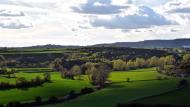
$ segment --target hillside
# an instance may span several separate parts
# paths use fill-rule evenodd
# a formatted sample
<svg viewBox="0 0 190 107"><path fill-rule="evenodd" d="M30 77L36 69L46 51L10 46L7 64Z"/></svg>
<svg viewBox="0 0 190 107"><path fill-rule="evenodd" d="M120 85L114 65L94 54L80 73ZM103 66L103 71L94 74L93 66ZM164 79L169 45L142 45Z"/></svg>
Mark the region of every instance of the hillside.
<svg viewBox="0 0 190 107"><path fill-rule="evenodd" d="M173 40L149 40L137 42L119 42L108 44L99 44L93 46L97 47L125 47L140 48L176 48L189 47L190 45L190 39L177 39Z"/></svg>

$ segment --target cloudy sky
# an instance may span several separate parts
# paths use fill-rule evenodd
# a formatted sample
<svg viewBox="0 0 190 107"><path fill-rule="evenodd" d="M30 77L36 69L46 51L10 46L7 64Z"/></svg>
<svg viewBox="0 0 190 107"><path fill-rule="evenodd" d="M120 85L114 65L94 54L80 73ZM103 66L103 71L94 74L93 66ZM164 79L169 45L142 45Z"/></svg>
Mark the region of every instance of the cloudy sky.
<svg viewBox="0 0 190 107"><path fill-rule="evenodd" d="M100 43L104 43L138 41L156 39L165 39L186 38L190 38L190 0L0 0L0 46L25 46L38 45L49 44L72 45L90 45Z"/></svg>

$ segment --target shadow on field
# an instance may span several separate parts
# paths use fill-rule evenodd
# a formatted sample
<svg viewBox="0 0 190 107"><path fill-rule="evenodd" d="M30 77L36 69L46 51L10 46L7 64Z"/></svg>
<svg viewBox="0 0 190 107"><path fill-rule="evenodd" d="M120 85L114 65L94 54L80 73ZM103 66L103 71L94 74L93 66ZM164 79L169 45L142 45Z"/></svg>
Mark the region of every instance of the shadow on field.
<svg viewBox="0 0 190 107"><path fill-rule="evenodd" d="M142 82L151 81L155 81L159 79L148 79L150 80L135 80L125 81L113 82L112 84L125 83L129 83L138 82ZM164 80L166 79L161 79ZM160 81L161 80L159 80L159 81Z"/></svg>
<svg viewBox="0 0 190 107"><path fill-rule="evenodd" d="M123 85L113 84L115 85L111 85L110 88L122 88L126 86Z"/></svg>

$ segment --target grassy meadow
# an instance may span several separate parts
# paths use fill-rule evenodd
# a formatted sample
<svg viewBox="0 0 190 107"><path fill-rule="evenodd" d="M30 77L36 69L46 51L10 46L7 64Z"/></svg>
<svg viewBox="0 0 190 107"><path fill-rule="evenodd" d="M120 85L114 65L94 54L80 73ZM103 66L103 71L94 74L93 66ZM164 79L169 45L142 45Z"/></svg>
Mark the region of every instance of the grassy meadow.
<svg viewBox="0 0 190 107"><path fill-rule="evenodd" d="M75 90L77 91L81 89L82 88L86 87L91 86L89 82L88 81L76 80L71 80L63 79L61 78L59 73L57 72L51 72L52 83L46 83L41 86L25 89L16 89L4 90L0 90L0 104L5 104L11 101L28 101L35 100L33 99L37 96L41 96L43 99L47 99L51 96L63 96L70 92L71 90ZM29 80L36 77L36 76L40 76L43 77L43 73L31 73L19 72L21 73L16 73L16 77L24 77ZM15 84L16 80L16 78L13 78L9 79L3 76L0 76L0 81L9 82L13 84Z"/></svg>
<svg viewBox="0 0 190 107"><path fill-rule="evenodd" d="M168 79L158 80L157 79L158 76L166 77L155 72L155 68L151 68L149 69L145 69L133 70L126 72L122 71L118 72L112 72L109 79L114 83L110 86L106 88L88 95L81 96L81 97L71 101L61 104L60 104L45 106L43 107L96 107L115 107L117 103L130 103L135 101L136 100L140 99L141 100L137 102L144 102L148 104L155 104L159 103L168 104L178 104L183 105L186 101L186 104L190 104L189 102L187 102L188 99L185 101L180 101L180 99L186 97L184 98L189 98L188 94L190 93L187 90L190 88L184 89L185 92L182 91L178 92L170 93L169 95L165 95L150 99L143 100L143 98L148 96L160 94L177 88L177 85L180 79L178 78L172 77L168 77ZM126 82L126 78L130 78L130 82Z"/></svg>
<svg viewBox="0 0 190 107"><path fill-rule="evenodd" d="M109 79L112 83L111 85L101 90L95 92L91 94L84 95L79 97L78 98L68 102L51 105L47 105L42 107L97 107L115 107L119 103L126 103L137 102L151 104L163 103L164 104L190 104L188 101L189 97L189 87L176 92L171 93L149 98L143 99L148 96L160 94L168 91L176 89L180 78L172 77L166 77L169 79L163 79L165 76L160 74L155 71L155 68L148 68L146 69L142 69L126 71L119 71L111 72ZM42 96L43 100L47 99L51 96L61 97L67 94L72 90L78 91L83 88L91 86L89 82L86 78L86 76L83 76L83 80L74 80L62 79L58 72L51 72L52 83L46 83L41 86L25 89L20 89L0 90L0 104L5 104L11 101L18 101L22 102L33 101L36 96ZM24 77L29 80L38 76L44 77L42 72L36 73L37 68L17 68L17 70L26 71L34 71L34 73L30 72L22 72L16 73L16 77ZM0 81L6 82L10 82L11 84L15 84L16 78L9 79L2 75L0 77ZM48 68L39 68L39 70L48 70ZM162 80L158 80L158 77L163 77ZM185 99L187 100L180 101L181 98ZM127 82L128 79L131 82Z"/></svg>

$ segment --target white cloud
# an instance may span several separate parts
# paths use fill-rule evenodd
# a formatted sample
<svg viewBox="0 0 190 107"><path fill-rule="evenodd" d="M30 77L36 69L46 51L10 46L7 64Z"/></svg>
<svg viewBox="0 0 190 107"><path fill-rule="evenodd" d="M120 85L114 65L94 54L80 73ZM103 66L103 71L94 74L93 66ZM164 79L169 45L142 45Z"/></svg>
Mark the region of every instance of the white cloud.
<svg viewBox="0 0 190 107"><path fill-rule="evenodd" d="M123 8L124 9L128 7L124 6L114 5L112 3L112 0L87 0L87 2L83 4L78 5L80 6L75 6L71 8L76 12L82 13L93 14L113 14L121 12Z"/></svg>
<svg viewBox="0 0 190 107"><path fill-rule="evenodd" d="M23 12L15 11L10 11L4 10L0 10L0 16L11 17L24 16L24 13Z"/></svg>
<svg viewBox="0 0 190 107"><path fill-rule="evenodd" d="M27 28L32 27L32 24L26 21L25 14L23 12L19 11L6 10L2 9L1 11L0 9L0 28L9 29L16 29Z"/></svg>
<svg viewBox="0 0 190 107"><path fill-rule="evenodd" d="M16 29L27 28L32 27L32 24L24 23L23 21L12 19L7 18L5 19L0 18L0 26L1 28L12 29Z"/></svg>
<svg viewBox="0 0 190 107"><path fill-rule="evenodd" d="M188 0L182 0L184 1L180 0L177 0L169 2L165 5L164 6L165 11L169 12L170 13L190 13L190 1Z"/></svg>
<svg viewBox="0 0 190 107"><path fill-rule="evenodd" d="M188 7L187 0L178 0L178 2L182 2L183 5L173 6L166 6L162 4L175 0L68 0L4 0L0 0L0 46L21 46L36 45L51 44L74 45L84 45L100 43L104 43L132 41L137 41L147 39L163 39L165 38L170 39L184 37L190 37L189 29L190 21L190 17L188 11L184 12L170 12L174 9ZM173 24L173 20L177 22L179 24ZM122 32L125 30L126 32Z"/></svg>
<svg viewBox="0 0 190 107"><path fill-rule="evenodd" d="M94 27L104 27L110 29L134 29L143 28L147 28L155 26L159 26L166 25L175 24L175 23L161 15L155 12L155 11L148 7L144 6L140 6L138 7L131 5L132 6L125 11L125 12L115 15L109 16L111 17L110 19L94 18L91 22Z"/></svg>

